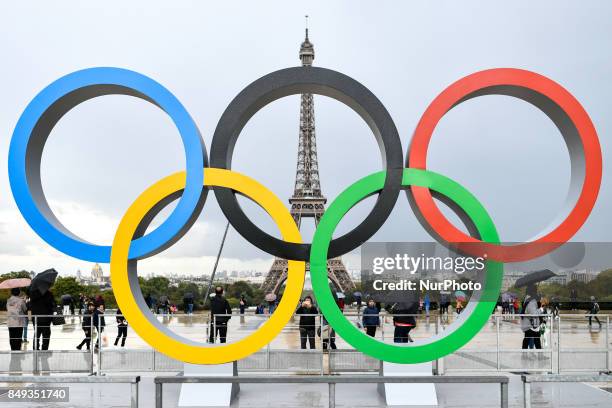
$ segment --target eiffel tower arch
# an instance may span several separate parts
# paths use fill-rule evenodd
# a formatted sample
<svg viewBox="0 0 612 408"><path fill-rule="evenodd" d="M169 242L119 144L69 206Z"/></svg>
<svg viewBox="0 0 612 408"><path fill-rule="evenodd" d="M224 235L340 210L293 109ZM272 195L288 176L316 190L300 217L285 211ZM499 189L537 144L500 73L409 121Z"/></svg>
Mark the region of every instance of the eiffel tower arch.
<svg viewBox="0 0 612 408"><path fill-rule="evenodd" d="M327 199L322 195L320 183L317 154L313 95L309 92L301 95L299 139L294 193L289 200L291 207L290 211L299 229L303 218L313 218L316 226L324 213ZM328 260L327 268L329 278L337 289L347 293L355 287L340 257ZM262 286L264 293L278 293L287 276L287 259L276 258ZM302 62L302 66L307 67L311 66L314 59L314 48L308 37L307 27L305 39L301 46L299 56ZM308 262L306 271L310 270Z"/></svg>

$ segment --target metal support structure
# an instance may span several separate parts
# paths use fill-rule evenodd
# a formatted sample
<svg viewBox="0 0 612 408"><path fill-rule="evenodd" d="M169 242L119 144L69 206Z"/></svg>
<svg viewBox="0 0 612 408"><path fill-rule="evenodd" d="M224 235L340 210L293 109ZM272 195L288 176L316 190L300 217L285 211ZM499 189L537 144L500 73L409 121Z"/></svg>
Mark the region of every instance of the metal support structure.
<svg viewBox="0 0 612 408"><path fill-rule="evenodd" d="M229 220L226 225L222 239L219 248L213 269L212 271L209 285L205 293L204 304L209 300L210 291L214 283L214 279L218 265L219 261L226 239L230 223L229 224Z"/></svg>
<svg viewBox="0 0 612 408"><path fill-rule="evenodd" d="M478 383L501 384L501 393L500 404L501 408L508 408L508 386L509 378L505 376L385 376L337 376L326 375L322 376L263 376L209 377L179 376L160 376L154 378L156 402L155 408L163 408L163 383L179 384L188 383L234 383L277 384L281 383L294 384L300 383L317 384L329 384L329 407L335 407L335 385L340 383L351 384L373 383L377 384L392 383L446 383L461 384Z"/></svg>

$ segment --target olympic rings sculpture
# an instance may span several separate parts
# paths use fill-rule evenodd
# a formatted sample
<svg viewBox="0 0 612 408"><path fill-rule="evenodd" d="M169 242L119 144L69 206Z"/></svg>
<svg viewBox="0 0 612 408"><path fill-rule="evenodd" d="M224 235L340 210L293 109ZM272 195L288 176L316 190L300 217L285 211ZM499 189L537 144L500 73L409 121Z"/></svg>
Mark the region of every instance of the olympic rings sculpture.
<svg viewBox="0 0 612 408"><path fill-rule="evenodd" d="M602 177L602 155L597 133L586 111L570 93L551 79L526 70L505 68L481 71L467 76L452 84L433 100L418 123L404 164L399 134L386 108L364 85L341 73L320 67L299 67L283 69L266 75L249 85L234 98L220 118L211 144L210 165L201 135L193 119L176 97L160 84L141 74L124 69L104 67L77 71L56 80L41 91L27 106L16 124L9 148L9 179L13 196L22 215L34 231L47 243L65 254L87 261L110 262L112 286L119 306L136 332L155 349L173 358L194 364L220 364L244 358L268 344L290 320L299 301L305 278L305 262L310 261L313 290L325 318L341 337L358 350L378 359L398 363L416 363L430 361L451 353L469 342L487 322L501 289L504 262L523 261L543 255L569 240L584 224L596 201ZM571 184L565 207L568 216L532 242L512 246L502 245L493 221L479 201L463 187L446 177L426 169L427 148L437 123L453 107L471 98L493 94L514 96L537 106L556 124L567 145L571 161ZM131 95L155 104L170 116L183 140L187 169L160 180L140 195L123 216L111 246L100 246L89 243L70 232L53 214L43 193L40 174L40 163L45 143L54 126L70 109L91 98L111 94ZM364 334L345 318L334 302L327 280L327 259L345 254L363 244L383 225L393 208L401 190L405 190L414 211L421 223L436 240L469 253L488 253L484 289L473 295L464 312L444 333L407 347L382 343ZM272 255L288 259L289 270L285 292L277 309L257 331L237 342L219 345L207 345L179 336L160 323L147 307L138 283L137 261L154 255L170 247L187 232L201 212L209 189L214 187L215 198L232 226L250 243ZM380 147L384 170L358 180L333 201L319 222L311 244L303 243L298 229L288 210L277 196L255 180L231 170L233 149L243 127L254 114L267 104L282 97L301 93L314 93L334 98L356 111L370 127ZM247 218L236 199L236 194L244 195L262 207L273 219L281 232L282 240L265 233ZM368 217L352 231L332 240L336 225L354 205L374 193L378 198ZM433 197L441 199L455 211L471 233L466 235L449 222L436 206ZM178 199L178 203L166 220L151 232L144 234L153 218L171 202Z"/></svg>

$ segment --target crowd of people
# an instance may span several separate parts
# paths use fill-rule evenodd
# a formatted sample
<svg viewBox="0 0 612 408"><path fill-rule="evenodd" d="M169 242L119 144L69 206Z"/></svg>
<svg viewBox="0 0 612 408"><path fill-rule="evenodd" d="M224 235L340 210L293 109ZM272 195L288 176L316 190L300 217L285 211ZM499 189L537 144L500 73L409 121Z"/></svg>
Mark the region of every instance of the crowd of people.
<svg viewBox="0 0 612 408"><path fill-rule="evenodd" d="M106 342L105 327L105 302L102 296L98 295L91 299L81 293L76 301L69 295L62 295L60 304L58 305L51 290L42 293L35 291L28 293L18 288L13 288L7 303L7 325L9 332L9 339L11 350L21 350L24 344L28 342L28 327L31 320L34 329L33 342L33 350L49 350L52 331L52 326L66 324L65 317L77 315L81 317L81 327L84 333L84 338L76 348L80 350L85 346L89 351L93 334L98 335L94 350L98 350L102 342ZM116 316L118 332L115 341L115 347L121 342L121 347L124 347L127 336L127 321L123 316L120 309L116 309Z"/></svg>
<svg viewBox="0 0 612 408"><path fill-rule="evenodd" d="M7 321L11 350L21 350L24 343L28 343L28 327L30 319L35 327L33 338L33 350L48 350L51 337L51 326L64 324L64 316L80 316L84 338L75 348L90 350L94 340L94 351L109 343L106 334L106 309L103 297L99 295L91 298L81 294L75 299L69 295L60 296L61 302L57 306L52 291L27 293L18 288L13 288L7 302ZM502 298L499 307L502 314L521 314L520 327L524 335L522 342L522 349L542 349L542 336L547 329L547 317L554 313L555 307L544 297L538 296L536 285L529 285L522 303L518 298ZM336 349L336 333L321 314L312 296L305 296L294 313L299 317L298 325L301 349L315 349L318 336L323 349ZM419 314L429 315L433 303L428 293L417 301L388 304L384 308L393 318L393 342L398 343L410 343L414 341L410 333L416 328ZM228 336L228 325L232 315L232 309L221 286L217 286L210 299L210 323L208 341L226 343ZM381 303L369 298L364 307L360 295L355 300L359 317L356 323L369 336L374 337L381 326ZM177 313L178 307L170 303L167 296L161 296L159 302L149 294L144 299L151 312L167 315ZM129 324L118 308L115 314L117 333L113 346L125 347ZM442 291L439 295L437 304L440 316L449 316L452 297L451 293ZM255 307L255 314L269 315L275 312L278 302L276 296L267 298L267 304L261 303ZM592 327L593 321L601 327L602 323L597 316L600 306L592 296L587 324ZM183 312L191 316L194 306L194 296L187 292L183 299ZM242 323L248 306L248 299L243 295L239 298L238 307ZM453 311L459 315L463 309L463 298L456 297ZM344 296L334 293L335 301L340 310L345 310Z"/></svg>

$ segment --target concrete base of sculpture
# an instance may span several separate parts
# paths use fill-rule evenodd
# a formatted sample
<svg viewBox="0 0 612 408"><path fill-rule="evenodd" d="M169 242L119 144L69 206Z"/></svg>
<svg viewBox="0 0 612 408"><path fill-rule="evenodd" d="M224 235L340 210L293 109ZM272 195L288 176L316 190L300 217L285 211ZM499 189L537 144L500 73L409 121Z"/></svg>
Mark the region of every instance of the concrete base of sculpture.
<svg viewBox="0 0 612 408"><path fill-rule="evenodd" d="M385 398L388 406L432 406L437 407L438 403L435 385L432 383L416 384L404 383L392 384L380 384L379 391ZM432 363L412 364L398 364L383 362L383 376L417 376L432 375Z"/></svg>
<svg viewBox="0 0 612 408"><path fill-rule="evenodd" d="M225 383L221 384L182 384L178 403L178 407L229 407L233 399L239 392L239 384ZM228 377L237 376L237 362L214 365L202 365L184 364L183 376L208 376L215 377L226 376Z"/></svg>

